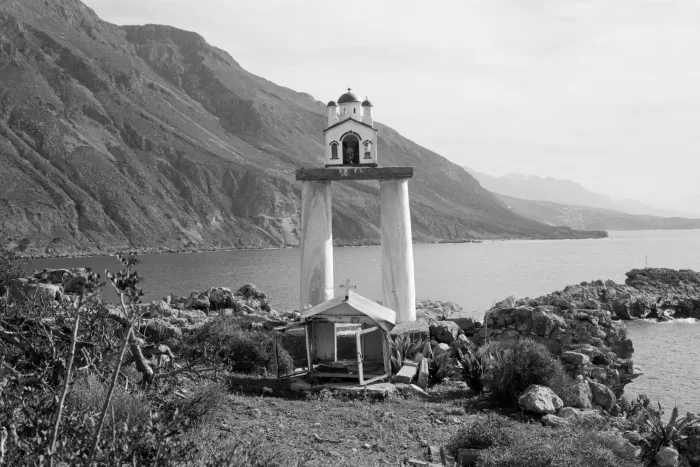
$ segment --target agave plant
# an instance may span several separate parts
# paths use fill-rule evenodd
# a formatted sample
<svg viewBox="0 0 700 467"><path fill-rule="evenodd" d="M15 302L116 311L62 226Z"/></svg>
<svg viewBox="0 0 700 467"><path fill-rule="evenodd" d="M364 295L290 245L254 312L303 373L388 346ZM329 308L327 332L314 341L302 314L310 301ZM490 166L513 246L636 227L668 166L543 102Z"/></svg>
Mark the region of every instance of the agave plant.
<svg viewBox="0 0 700 467"><path fill-rule="evenodd" d="M694 415L688 412L684 418L679 418L678 406L674 407L671 417L667 423L664 423L661 417L663 413L659 402L658 405L659 409L658 412L649 412L646 423L650 430L650 435L649 440L653 452L657 451L663 446L668 446L672 447L687 438L689 429L698 424L700 420Z"/></svg>
<svg viewBox="0 0 700 467"><path fill-rule="evenodd" d="M390 341L391 351L391 360L394 373L398 372L403 365L404 361L415 358L418 354L422 354L426 359L433 355L430 347L430 343L425 341L424 339L414 339L409 335L400 335L395 337Z"/></svg>
<svg viewBox="0 0 700 467"><path fill-rule="evenodd" d="M461 367L462 376L468 387L477 392L478 393L482 392L484 385L484 377L488 368L488 362L487 357L478 353L469 348L464 351L458 349L458 356Z"/></svg>
<svg viewBox="0 0 700 467"><path fill-rule="evenodd" d="M440 354L433 358L429 362L429 372L431 384L435 384L440 382L446 378L451 376L456 372L457 360L453 351L448 351Z"/></svg>

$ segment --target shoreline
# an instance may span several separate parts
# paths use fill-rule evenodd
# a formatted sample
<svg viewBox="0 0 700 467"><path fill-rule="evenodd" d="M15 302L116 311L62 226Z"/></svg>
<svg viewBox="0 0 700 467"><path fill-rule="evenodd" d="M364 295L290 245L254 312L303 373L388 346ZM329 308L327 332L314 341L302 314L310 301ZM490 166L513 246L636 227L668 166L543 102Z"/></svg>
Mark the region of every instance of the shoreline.
<svg viewBox="0 0 700 467"><path fill-rule="evenodd" d="M22 255L24 259L31 260L60 259L81 258L90 258L114 256L121 252L134 252L140 256L154 255L177 254L207 253L218 252L255 251L298 249L300 246L290 245L286 245L281 247L254 247L187 249L178 250L167 248L162 249L154 248L127 248L110 252L65 254L53 255L49 254L27 255ZM593 240L610 239L609 235L604 237L561 238L518 237L508 238L472 239L441 240L432 242L413 242L413 245L437 245L460 244L480 244L496 242L517 241L555 241L578 240ZM333 244L334 248L357 248L379 246L382 244L369 242L356 244L351 243L343 244Z"/></svg>

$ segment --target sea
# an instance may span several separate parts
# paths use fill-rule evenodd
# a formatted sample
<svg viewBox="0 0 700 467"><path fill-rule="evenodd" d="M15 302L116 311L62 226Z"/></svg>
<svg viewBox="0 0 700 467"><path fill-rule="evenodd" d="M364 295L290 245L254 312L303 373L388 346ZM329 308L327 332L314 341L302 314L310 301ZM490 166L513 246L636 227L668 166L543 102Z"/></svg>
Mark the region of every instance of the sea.
<svg viewBox="0 0 700 467"><path fill-rule="evenodd" d="M612 231L606 239L562 240L516 240L450 244L414 244L416 292L418 299L447 300L455 302L479 319L494 302L512 295L519 297L535 297L561 289L567 285L600 279L624 282L626 272L633 268L654 267L700 270L700 231ZM270 296L274 310L298 309L300 249L248 250L190 253L143 255L137 269L144 278L145 300L157 300L169 294L181 295L215 286L229 287L234 290L247 283L253 283ZM635 346L634 360L646 373L626 388L627 398L646 393L654 402L659 401L668 413L676 404L681 412L700 412L700 321L679 320L666 323L639 321L627 323L628 333ZM334 252L334 280L337 286L349 279L360 294L373 299L381 299L380 268L380 246L364 247L335 247ZM89 267L98 272L118 270L119 264L115 257L81 257L33 260L34 269L52 268Z"/></svg>

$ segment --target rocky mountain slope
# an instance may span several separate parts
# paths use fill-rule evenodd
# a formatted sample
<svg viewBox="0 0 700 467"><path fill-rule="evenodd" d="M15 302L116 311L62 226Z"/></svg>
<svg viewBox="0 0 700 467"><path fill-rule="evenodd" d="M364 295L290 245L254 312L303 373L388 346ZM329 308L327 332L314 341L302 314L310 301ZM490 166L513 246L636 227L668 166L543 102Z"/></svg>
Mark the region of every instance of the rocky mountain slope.
<svg viewBox="0 0 700 467"><path fill-rule="evenodd" d="M499 177L492 176L464 167L467 171L477 179L483 187L495 193L526 200L555 202L570 205L622 211L629 214L668 217L680 216L680 213L648 206L638 201L629 199L623 200L614 200L606 195L592 191L573 181L540 176L517 174L509 174Z"/></svg>
<svg viewBox="0 0 700 467"><path fill-rule="evenodd" d="M496 195L505 202L514 213L551 225L562 225L577 229L612 230L655 230L696 229L700 228L700 219L690 219L677 217L669 218L655 216L635 215L616 210L561 204L552 202L525 200L503 195Z"/></svg>
<svg viewBox="0 0 700 467"><path fill-rule="evenodd" d="M298 244L299 185L294 182L294 168L321 165L325 106L308 95L284 88L247 72L227 53L206 43L198 34L158 25L120 27L104 22L78 0L4 0L0 8L0 232L22 240L29 254L71 254L108 252L128 247L148 251L285 246ZM471 238L564 238L605 235L599 232L575 232L568 228L550 227L513 213L464 170L384 126L378 124L380 165L414 165L416 175L410 184L414 239L425 242ZM346 244L377 243L379 238L378 187L371 183L355 182L335 185L333 210L336 242Z"/></svg>

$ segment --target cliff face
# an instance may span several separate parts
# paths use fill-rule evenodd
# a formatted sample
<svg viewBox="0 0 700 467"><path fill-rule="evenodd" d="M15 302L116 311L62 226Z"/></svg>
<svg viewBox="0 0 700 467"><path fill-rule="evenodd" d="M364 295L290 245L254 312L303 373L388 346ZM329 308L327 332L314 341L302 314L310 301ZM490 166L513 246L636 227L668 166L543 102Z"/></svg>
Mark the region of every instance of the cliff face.
<svg viewBox="0 0 700 467"><path fill-rule="evenodd" d="M298 245L298 218L300 187L292 179L295 167L322 165L322 134L325 106L308 95L292 91L246 72L226 52L211 46L197 34L165 26L116 26L102 21L78 0L7 0L0 4L0 171L0 231L29 242L29 254L68 254L109 252L118 249L167 250ZM414 235L416 242L470 238L565 238L602 235L543 225L513 213L465 171L436 154L409 141L390 128L378 124L380 165L414 165L416 175L410 185ZM378 186L358 182L334 185L334 231L337 242L347 244L378 243Z"/></svg>

